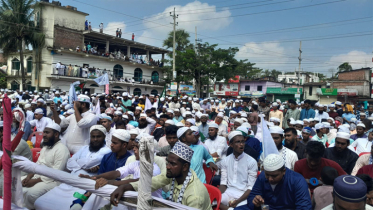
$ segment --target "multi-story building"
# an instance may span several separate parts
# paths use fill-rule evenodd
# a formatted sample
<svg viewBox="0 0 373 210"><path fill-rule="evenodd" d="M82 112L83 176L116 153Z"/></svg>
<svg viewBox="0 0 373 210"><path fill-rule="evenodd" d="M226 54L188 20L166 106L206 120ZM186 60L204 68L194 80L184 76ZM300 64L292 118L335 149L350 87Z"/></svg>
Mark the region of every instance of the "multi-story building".
<svg viewBox="0 0 373 210"><path fill-rule="evenodd" d="M299 72L294 72L294 74L285 74L285 72L282 72L282 75L279 75L278 78L278 82L286 83L291 84L297 84L302 85L306 83L319 82L319 80L318 73L313 74L305 73L307 72L303 72L297 73ZM298 78L298 74L300 75Z"/></svg>
<svg viewBox="0 0 373 210"><path fill-rule="evenodd" d="M104 87L96 84L93 79L104 74L105 72L109 74L110 82L110 90L122 92L126 91L132 94L157 94L162 92L164 86L162 69L164 54L170 52L161 48L114 36L107 34L89 30L85 30L85 24L87 13L79 11L74 7L68 6L63 6L58 2L49 3L44 0L39 3L43 6L36 12L35 21L36 27L40 27L41 31L45 34L45 45L38 53L34 51L29 51L25 52L25 68L27 72L26 82L29 89L58 89L68 91L71 83L76 81L80 81L85 83L84 91L91 93L104 91ZM22 87L21 82L19 63L19 54L11 54L8 58L7 64L8 84L8 88L17 89ZM162 60L156 61L152 59L152 55L162 55ZM61 65L65 66L65 70L61 70Z"/></svg>

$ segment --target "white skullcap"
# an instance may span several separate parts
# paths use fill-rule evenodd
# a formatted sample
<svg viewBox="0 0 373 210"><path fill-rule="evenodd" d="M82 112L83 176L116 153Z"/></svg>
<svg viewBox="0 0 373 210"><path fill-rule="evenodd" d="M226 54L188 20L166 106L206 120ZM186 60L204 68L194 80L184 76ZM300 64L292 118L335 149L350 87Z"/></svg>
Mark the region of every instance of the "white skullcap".
<svg viewBox="0 0 373 210"><path fill-rule="evenodd" d="M366 115L363 111L362 113L361 111L360 116L366 116Z"/></svg>
<svg viewBox="0 0 373 210"><path fill-rule="evenodd" d="M275 117L271 117L270 120L270 122L280 122L280 119Z"/></svg>
<svg viewBox="0 0 373 210"><path fill-rule="evenodd" d="M173 115L174 111L172 109L168 109L167 112L168 113L172 113Z"/></svg>
<svg viewBox="0 0 373 210"><path fill-rule="evenodd" d="M242 117L246 118L247 116L247 114L245 113L241 113L241 117Z"/></svg>
<svg viewBox="0 0 373 210"><path fill-rule="evenodd" d="M217 129L220 127L215 123L213 122L207 125L209 125L209 129L211 127L212 128L216 128Z"/></svg>
<svg viewBox="0 0 373 210"><path fill-rule="evenodd" d="M127 115L124 114L123 113L122 118L127 119L129 119Z"/></svg>
<svg viewBox="0 0 373 210"><path fill-rule="evenodd" d="M313 121L317 121L317 122L321 120L317 117L316 116L313 120Z"/></svg>
<svg viewBox="0 0 373 210"><path fill-rule="evenodd" d="M37 114L44 114L43 110L41 108L37 108L37 110L36 108L34 113Z"/></svg>
<svg viewBox="0 0 373 210"><path fill-rule="evenodd" d="M349 128L348 128L345 126L339 126L338 131L339 132L344 132L350 134Z"/></svg>
<svg viewBox="0 0 373 210"><path fill-rule="evenodd" d="M165 123L165 124L174 125L175 125L174 121L169 119L170 120L166 120Z"/></svg>
<svg viewBox="0 0 373 210"><path fill-rule="evenodd" d="M174 112L180 112L180 110L178 109L174 109Z"/></svg>
<svg viewBox="0 0 373 210"><path fill-rule="evenodd" d="M242 126L239 126L236 130L236 131L240 131L246 133L244 134L248 134L248 128L244 126L240 125Z"/></svg>
<svg viewBox="0 0 373 210"><path fill-rule="evenodd" d="M355 118L351 118L350 121L353 122L357 121L357 119Z"/></svg>
<svg viewBox="0 0 373 210"><path fill-rule="evenodd" d="M90 102L90 98L87 96L82 94L78 96L77 99L79 102L84 102L89 103Z"/></svg>
<svg viewBox="0 0 373 210"><path fill-rule="evenodd" d="M201 118L202 114L201 112L196 112L195 115L199 118Z"/></svg>
<svg viewBox="0 0 373 210"><path fill-rule="evenodd" d="M24 108L26 109L31 107L31 104L25 104L25 107Z"/></svg>
<svg viewBox="0 0 373 210"><path fill-rule="evenodd" d="M45 101L41 98L40 98L36 100L38 101L37 102L45 103L43 102Z"/></svg>
<svg viewBox="0 0 373 210"><path fill-rule="evenodd" d="M183 106L185 104L186 106L187 103L186 102L182 102ZM175 111L176 111L176 110L175 109Z"/></svg>
<svg viewBox="0 0 373 210"><path fill-rule="evenodd" d="M61 128L60 125L57 124L53 122L51 122L47 124L46 128L50 128L56 131L61 132Z"/></svg>
<svg viewBox="0 0 373 210"><path fill-rule="evenodd" d="M188 130L190 130L190 128L186 127L181 127L183 128L179 128L177 131L177 137L179 138Z"/></svg>
<svg viewBox="0 0 373 210"><path fill-rule="evenodd" d="M190 129L194 132L199 132L199 128L196 126L191 126Z"/></svg>
<svg viewBox="0 0 373 210"><path fill-rule="evenodd" d="M242 123L241 126L245 127L249 130L251 130L251 125L248 123Z"/></svg>
<svg viewBox="0 0 373 210"><path fill-rule="evenodd" d="M131 111L127 111L127 114L133 116L134 116L134 113Z"/></svg>
<svg viewBox="0 0 373 210"><path fill-rule="evenodd" d="M73 106L69 104L68 103L65 107L66 110L73 108L71 107Z"/></svg>
<svg viewBox="0 0 373 210"><path fill-rule="evenodd" d="M292 117L290 120L290 124L293 125L297 124L296 123L296 122Z"/></svg>
<svg viewBox="0 0 373 210"><path fill-rule="evenodd" d="M122 95L123 96L128 96L128 93L127 92L123 92Z"/></svg>
<svg viewBox="0 0 373 210"><path fill-rule="evenodd" d="M137 105L136 110L140 110L141 112L142 108L138 106Z"/></svg>
<svg viewBox="0 0 373 210"><path fill-rule="evenodd" d="M222 117L223 119L224 115L222 112L219 112L217 116L218 117Z"/></svg>
<svg viewBox="0 0 373 210"><path fill-rule="evenodd" d="M185 111L184 114L185 115L191 115L193 113L189 111Z"/></svg>
<svg viewBox="0 0 373 210"><path fill-rule="evenodd" d="M317 123L315 126L315 128L316 130L324 128L324 124L320 123Z"/></svg>
<svg viewBox="0 0 373 210"><path fill-rule="evenodd" d="M123 113L119 111L115 111L114 114L114 115L121 116L122 114Z"/></svg>
<svg viewBox="0 0 373 210"><path fill-rule="evenodd" d="M304 122L300 120L296 120L295 123L296 124L304 125Z"/></svg>
<svg viewBox="0 0 373 210"><path fill-rule="evenodd" d="M333 123L335 123L334 119L331 117L326 118L329 120L332 120Z"/></svg>
<svg viewBox="0 0 373 210"><path fill-rule="evenodd" d="M141 112L140 117L147 117L147 115L143 113L142 114Z"/></svg>
<svg viewBox="0 0 373 210"><path fill-rule="evenodd" d="M237 136L241 135L242 136L243 135L242 132L238 131L233 131L229 133L228 138L230 142L235 136Z"/></svg>
<svg viewBox="0 0 373 210"><path fill-rule="evenodd" d="M330 108L334 108L336 106L333 104L329 104L328 107Z"/></svg>
<svg viewBox="0 0 373 210"><path fill-rule="evenodd" d="M365 124L361 123L359 123L359 125L358 123L356 127L361 127L366 128Z"/></svg>
<svg viewBox="0 0 373 210"><path fill-rule="evenodd" d="M342 105L342 102L338 101L336 101L335 104L338 105Z"/></svg>
<svg viewBox="0 0 373 210"><path fill-rule="evenodd" d="M161 99L160 97L160 101L162 101L162 102L166 99L162 97Z"/></svg>
<svg viewBox="0 0 373 210"><path fill-rule="evenodd" d="M113 132L112 136L114 136L120 140L122 141L129 142L130 138L130 136L129 132L123 129L117 129Z"/></svg>
<svg viewBox="0 0 373 210"><path fill-rule="evenodd" d="M140 96L139 99L143 99L143 96Z"/></svg>
<svg viewBox="0 0 373 210"><path fill-rule="evenodd" d="M275 107L279 106L279 104L275 102L271 104L273 105L271 106L277 106Z"/></svg>
<svg viewBox="0 0 373 210"><path fill-rule="evenodd" d="M90 129L90 133L94 130L98 130L101 131L105 136L107 131L106 128L104 126L100 125L94 125L93 126L92 125Z"/></svg>
<svg viewBox="0 0 373 210"><path fill-rule="evenodd" d="M284 158L277 154L270 154L264 159L263 164L263 166L265 171L269 171L270 172L278 170L284 166L285 164Z"/></svg>
<svg viewBox="0 0 373 210"><path fill-rule="evenodd" d="M191 123L193 125L195 125L195 120L193 119L187 119L187 121Z"/></svg>
<svg viewBox="0 0 373 210"><path fill-rule="evenodd" d="M330 128L330 123L326 122L322 122L324 128Z"/></svg>
<svg viewBox="0 0 373 210"><path fill-rule="evenodd" d="M281 100L280 99L276 99L276 102L281 103Z"/></svg>
<svg viewBox="0 0 373 210"><path fill-rule="evenodd" d="M310 118L308 119L309 121L310 122L314 121L314 118Z"/></svg>
<svg viewBox="0 0 373 210"><path fill-rule="evenodd" d="M238 118L240 119L235 119L234 122L240 123L241 126L244 122L243 119Z"/></svg>
<svg viewBox="0 0 373 210"><path fill-rule="evenodd" d="M197 101L199 99L197 98L193 98L193 101Z"/></svg>
<svg viewBox="0 0 373 210"><path fill-rule="evenodd" d="M75 112L75 110L73 109L69 109L69 111L68 109L66 113L71 115L72 114L76 113Z"/></svg>
<svg viewBox="0 0 373 210"><path fill-rule="evenodd" d="M348 124L342 124L344 125L340 125L348 128L350 128L350 125Z"/></svg>
<svg viewBox="0 0 373 210"><path fill-rule="evenodd" d="M131 129L130 131L129 129L129 134L132 135L139 135L139 131L136 129Z"/></svg>
<svg viewBox="0 0 373 210"><path fill-rule="evenodd" d="M181 122L180 122L176 123L177 128L178 127L181 127L185 125Z"/></svg>
<svg viewBox="0 0 373 210"><path fill-rule="evenodd" d="M270 127L269 130L271 134L279 134L283 135L284 134L284 130L278 126L273 126L275 127Z"/></svg>
<svg viewBox="0 0 373 210"><path fill-rule="evenodd" d="M310 122L310 120L308 119L303 119L303 122Z"/></svg>
<svg viewBox="0 0 373 210"><path fill-rule="evenodd" d="M348 140L350 139L350 134L345 132L337 132L336 138L340 138Z"/></svg>

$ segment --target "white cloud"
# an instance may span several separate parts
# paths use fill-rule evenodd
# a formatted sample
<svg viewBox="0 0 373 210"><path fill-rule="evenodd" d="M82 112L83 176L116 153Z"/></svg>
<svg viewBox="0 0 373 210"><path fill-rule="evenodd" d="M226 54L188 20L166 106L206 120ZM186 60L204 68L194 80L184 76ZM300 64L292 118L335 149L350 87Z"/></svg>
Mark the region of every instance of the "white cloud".
<svg viewBox="0 0 373 210"><path fill-rule="evenodd" d="M123 36L125 31L126 25L124 22L110 22L105 26L104 24L104 30L103 30L105 34L110 34L108 35L116 36L116 30L119 29L117 28L122 29L122 38ZM99 28L92 28L93 31L95 31L99 32Z"/></svg>
<svg viewBox="0 0 373 210"><path fill-rule="evenodd" d="M352 51L348 52L350 53L337 55L331 57L329 61L330 63L339 64L337 63L341 64L345 62L349 62L353 69L357 69L363 67L372 67L372 56L369 54L362 51L357 51L356 50Z"/></svg>

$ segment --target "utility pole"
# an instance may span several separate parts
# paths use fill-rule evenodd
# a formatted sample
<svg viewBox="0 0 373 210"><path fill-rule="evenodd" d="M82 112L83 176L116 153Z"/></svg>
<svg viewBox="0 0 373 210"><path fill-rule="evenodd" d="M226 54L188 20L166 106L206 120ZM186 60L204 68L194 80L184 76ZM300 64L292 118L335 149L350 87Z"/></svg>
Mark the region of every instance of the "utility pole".
<svg viewBox="0 0 373 210"><path fill-rule="evenodd" d="M176 22L176 18L178 18L178 15L175 14L175 8L174 6L174 10L173 15L171 11L170 14L170 15L173 19L173 23L170 24L173 24L173 80L177 79L176 78L175 58L175 54L176 38L176 25L178 25L178 22Z"/></svg>
<svg viewBox="0 0 373 210"><path fill-rule="evenodd" d="M198 50L199 48L198 44L200 43L197 43L203 40L197 38L197 26L195 26L195 46L194 46L196 58L196 63L197 63L198 55ZM198 73L198 88L196 88L196 92L198 97L201 97L201 71L199 68ZM196 64L196 69L197 67L197 66Z"/></svg>
<svg viewBox="0 0 373 210"><path fill-rule="evenodd" d="M302 57L301 59L302 49L301 51L302 42L300 41L299 55L298 60L299 60L298 73L298 88L300 84L300 73L301 65Z"/></svg>

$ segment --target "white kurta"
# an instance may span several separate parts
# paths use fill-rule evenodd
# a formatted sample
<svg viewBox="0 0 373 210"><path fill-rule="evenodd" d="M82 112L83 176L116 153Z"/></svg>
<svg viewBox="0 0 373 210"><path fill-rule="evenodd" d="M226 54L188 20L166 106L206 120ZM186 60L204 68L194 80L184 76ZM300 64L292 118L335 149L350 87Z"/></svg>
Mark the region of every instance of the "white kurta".
<svg viewBox="0 0 373 210"><path fill-rule="evenodd" d="M369 141L368 138L359 138L355 140L350 146L354 148L355 146L356 148L356 153L359 154L363 152L369 152L371 151L372 141Z"/></svg>
<svg viewBox="0 0 373 210"><path fill-rule="evenodd" d="M43 117L39 120L35 119L30 121L29 122L32 127L36 126L38 132L40 132L44 131L44 128L50 123L52 123L52 120L51 119L46 117Z"/></svg>
<svg viewBox="0 0 373 210"><path fill-rule="evenodd" d="M45 147L41 150L40 155L36 164L48 166L47 167L63 171L66 169L66 165L67 161L70 156L70 154L66 146L59 142L58 142L50 149ZM23 187L23 194L25 206L30 209L35 209L34 204L37 198L38 198L59 184L59 183L48 177L35 174L33 179L38 179L39 177L42 181L30 188ZM22 177L22 181L23 179L26 177Z"/></svg>
<svg viewBox="0 0 373 210"><path fill-rule="evenodd" d="M205 144L208 148L209 153L212 154L216 152L218 155L218 156L222 158L226 156L226 152L228 148L227 142L225 137L217 136L215 140L208 139L204 142Z"/></svg>
<svg viewBox="0 0 373 210"><path fill-rule="evenodd" d="M34 117L34 113L32 111L28 110L26 112L26 121L30 122L31 121L32 121Z"/></svg>
<svg viewBox="0 0 373 210"><path fill-rule="evenodd" d="M147 117L146 119L148 123L148 125L144 128L140 129L139 127L137 128L140 134L141 133L146 133L150 135L156 125L156 121L151 118Z"/></svg>
<svg viewBox="0 0 373 210"><path fill-rule="evenodd" d="M229 202L237 199L241 197L247 190L251 190L255 183L257 177L257 173L258 169L256 160L251 157L245 153L243 153L237 158L232 154L223 159L221 165L221 178L220 185L226 185L227 189L222 195L222 200L221 202L225 205L229 205Z"/></svg>
<svg viewBox="0 0 373 210"><path fill-rule="evenodd" d="M79 151L80 148L84 146L89 144L90 135L89 131L91 126L97 124L97 120L96 115L88 111L81 114L82 118L78 123L76 120L75 114L68 117L62 120L60 124L61 128L66 128L67 126L66 133L64 136L64 140L66 143L67 148L69 149L70 153L74 154Z"/></svg>
<svg viewBox="0 0 373 210"><path fill-rule="evenodd" d="M112 142L111 142L113 131L114 133L115 128L111 128L108 133L107 131L105 137L106 147L110 148Z"/></svg>

